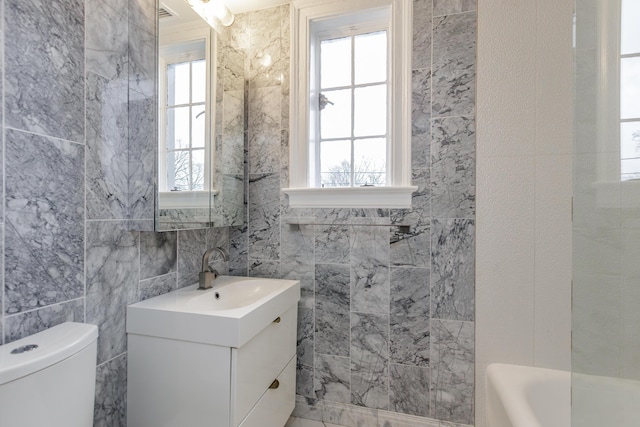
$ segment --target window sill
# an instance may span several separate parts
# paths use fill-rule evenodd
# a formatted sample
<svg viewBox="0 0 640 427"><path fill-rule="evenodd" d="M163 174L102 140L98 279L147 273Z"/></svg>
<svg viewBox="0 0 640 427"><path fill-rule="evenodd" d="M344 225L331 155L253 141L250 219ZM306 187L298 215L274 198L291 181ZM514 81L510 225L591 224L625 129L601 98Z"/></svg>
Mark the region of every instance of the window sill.
<svg viewBox="0 0 640 427"><path fill-rule="evenodd" d="M419 188L415 186L404 186L400 187L369 187L347 188L288 188L281 190L289 196L289 206L295 208L391 208L402 209L411 208L411 195Z"/></svg>
<svg viewBox="0 0 640 427"><path fill-rule="evenodd" d="M209 191L182 191L160 192L159 195L159 205L160 209L184 209L207 208L210 206L210 198L218 194L218 190L213 190Z"/></svg>

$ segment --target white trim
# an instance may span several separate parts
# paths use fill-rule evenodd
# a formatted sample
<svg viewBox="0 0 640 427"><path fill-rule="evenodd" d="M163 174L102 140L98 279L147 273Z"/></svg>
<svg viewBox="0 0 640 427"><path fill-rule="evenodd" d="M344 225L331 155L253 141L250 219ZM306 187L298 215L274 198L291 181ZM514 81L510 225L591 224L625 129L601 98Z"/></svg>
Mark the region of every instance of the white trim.
<svg viewBox="0 0 640 427"><path fill-rule="evenodd" d="M350 187L328 188L287 188L282 190L289 198L289 206L299 208L389 208L406 209L411 208L411 195L419 188L415 186L409 186L395 187L388 186L384 187Z"/></svg>
<svg viewBox="0 0 640 427"><path fill-rule="evenodd" d="M313 190L307 194L339 194L333 189L324 189L312 188L315 184L310 177L309 171L312 167L309 154L310 86L309 76L311 63L309 54L311 22L357 12L391 6L391 24L389 29L390 47L390 64L389 86L393 97L390 110L390 119L393 125L389 130L390 139L388 156L391 174L387 187L375 187L376 194L383 194L381 188L386 188L388 193L394 193L399 188L410 188L411 178L411 63L412 41L412 0L354 0L348 1L294 0L291 5L292 50L291 73L291 90L290 121L291 138L290 153L290 188L283 191L290 195L289 205L298 207L301 199L298 195L305 189ZM357 199L348 201L350 205L360 205L359 200L362 188L353 188L349 197ZM334 206L340 205L346 202L326 200ZM364 205L373 202L363 200ZM403 202L403 207L407 207L407 203ZM326 192L317 190L331 190Z"/></svg>

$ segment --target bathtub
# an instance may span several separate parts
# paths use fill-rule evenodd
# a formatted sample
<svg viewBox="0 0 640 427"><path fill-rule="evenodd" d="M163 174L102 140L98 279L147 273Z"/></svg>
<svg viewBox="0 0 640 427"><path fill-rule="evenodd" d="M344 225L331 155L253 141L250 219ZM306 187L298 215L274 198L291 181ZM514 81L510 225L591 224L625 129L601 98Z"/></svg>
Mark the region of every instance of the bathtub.
<svg viewBox="0 0 640 427"><path fill-rule="evenodd" d="M486 372L486 391L487 427L640 427L640 382L624 379L578 374L573 374L573 385L571 372L503 364L490 364Z"/></svg>

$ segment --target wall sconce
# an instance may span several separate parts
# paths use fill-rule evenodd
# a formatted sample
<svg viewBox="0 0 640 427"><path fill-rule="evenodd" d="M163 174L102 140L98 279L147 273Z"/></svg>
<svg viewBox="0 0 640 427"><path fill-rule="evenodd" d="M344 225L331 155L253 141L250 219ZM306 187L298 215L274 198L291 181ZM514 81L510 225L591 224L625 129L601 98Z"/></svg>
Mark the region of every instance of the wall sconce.
<svg viewBox="0 0 640 427"><path fill-rule="evenodd" d="M218 20L223 26L230 26L234 21L235 17L222 1L223 0L186 0L196 13L202 17L208 24L215 28L214 18Z"/></svg>

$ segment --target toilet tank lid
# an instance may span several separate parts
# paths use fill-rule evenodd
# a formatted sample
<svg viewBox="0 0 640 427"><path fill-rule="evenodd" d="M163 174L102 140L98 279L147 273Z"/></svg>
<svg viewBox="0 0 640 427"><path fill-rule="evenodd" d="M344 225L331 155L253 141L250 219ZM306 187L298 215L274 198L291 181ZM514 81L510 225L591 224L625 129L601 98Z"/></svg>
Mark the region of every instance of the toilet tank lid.
<svg viewBox="0 0 640 427"><path fill-rule="evenodd" d="M79 352L98 339L98 329L96 325L70 322L66 322L22 339L0 346L0 385L16 380L53 365ZM15 349L21 348L37 344L37 348L16 354L10 353Z"/></svg>

